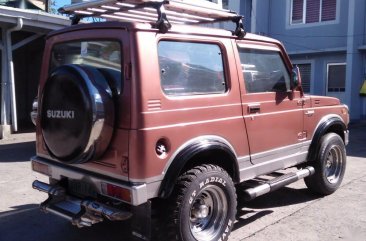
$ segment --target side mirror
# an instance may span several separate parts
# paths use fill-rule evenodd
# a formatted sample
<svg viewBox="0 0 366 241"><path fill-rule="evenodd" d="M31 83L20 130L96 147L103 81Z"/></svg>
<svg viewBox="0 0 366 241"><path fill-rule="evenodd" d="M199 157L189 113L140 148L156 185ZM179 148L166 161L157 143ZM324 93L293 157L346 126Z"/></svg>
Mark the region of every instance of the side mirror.
<svg viewBox="0 0 366 241"><path fill-rule="evenodd" d="M292 80L293 88L294 90L301 86L301 77L300 72L298 66L294 66L292 70Z"/></svg>
<svg viewBox="0 0 366 241"><path fill-rule="evenodd" d="M294 65L292 71L291 81L292 85L292 91L299 90L301 94L302 97L304 94L302 86L302 83L300 71L298 67L299 66Z"/></svg>

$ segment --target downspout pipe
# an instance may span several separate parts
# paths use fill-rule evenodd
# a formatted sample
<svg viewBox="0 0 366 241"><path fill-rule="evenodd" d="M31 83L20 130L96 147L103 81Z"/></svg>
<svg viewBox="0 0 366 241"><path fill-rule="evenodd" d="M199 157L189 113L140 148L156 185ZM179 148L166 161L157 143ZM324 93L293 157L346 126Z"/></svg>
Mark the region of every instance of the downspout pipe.
<svg viewBox="0 0 366 241"><path fill-rule="evenodd" d="M15 133L18 130L17 115L16 98L15 83L14 66L13 61L12 48L11 33L17 31L21 30L23 27L23 19L19 17L18 19L17 17L17 24L13 27L11 28L6 31L6 36L7 46L6 44L7 50L7 57L8 57L7 61L9 73L10 90L11 96L11 107L12 129Z"/></svg>

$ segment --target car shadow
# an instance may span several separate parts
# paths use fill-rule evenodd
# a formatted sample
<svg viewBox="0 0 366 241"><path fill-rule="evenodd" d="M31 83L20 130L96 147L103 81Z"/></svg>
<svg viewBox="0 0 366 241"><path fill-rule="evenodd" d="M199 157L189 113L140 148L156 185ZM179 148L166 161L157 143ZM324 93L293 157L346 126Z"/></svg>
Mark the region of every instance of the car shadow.
<svg viewBox="0 0 366 241"><path fill-rule="evenodd" d="M313 194L306 188L301 189L297 189L289 187L284 187L274 192L269 193L250 201L245 201L242 193L238 190L238 203L237 222L234 224L233 231L241 228L245 226L274 212L274 209L280 207L294 205L311 201L321 198L321 196Z"/></svg>
<svg viewBox="0 0 366 241"><path fill-rule="evenodd" d="M347 149L347 156L358 157L366 158L366 150L365 146L366 140L366 125L364 124L362 125L351 125L350 128L349 143L346 149Z"/></svg>
<svg viewBox="0 0 366 241"><path fill-rule="evenodd" d="M59 217L52 214L46 214L40 211L37 204L31 204L13 207L11 211L0 212L0 240L3 241L65 241L82 241L86 240L91 241L133 241L137 240L130 236L130 223L125 221L115 222L105 221L101 223L93 225L92 227L78 228L65 219Z"/></svg>
<svg viewBox="0 0 366 241"><path fill-rule="evenodd" d="M35 141L28 141L30 142L25 142L9 144L1 144L0 147L0 154L1 152L0 159L0 163L3 162L24 162L29 161L31 156L34 156L36 152Z"/></svg>

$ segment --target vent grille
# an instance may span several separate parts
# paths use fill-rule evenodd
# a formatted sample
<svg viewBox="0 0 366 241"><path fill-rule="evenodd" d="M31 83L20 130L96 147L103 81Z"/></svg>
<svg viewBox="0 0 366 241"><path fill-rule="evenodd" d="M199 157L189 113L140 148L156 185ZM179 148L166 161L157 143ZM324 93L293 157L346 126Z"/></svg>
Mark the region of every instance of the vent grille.
<svg viewBox="0 0 366 241"><path fill-rule="evenodd" d="M160 110L161 110L162 106L161 101L160 99L157 99L153 100L148 100L148 104L147 106L149 111Z"/></svg>

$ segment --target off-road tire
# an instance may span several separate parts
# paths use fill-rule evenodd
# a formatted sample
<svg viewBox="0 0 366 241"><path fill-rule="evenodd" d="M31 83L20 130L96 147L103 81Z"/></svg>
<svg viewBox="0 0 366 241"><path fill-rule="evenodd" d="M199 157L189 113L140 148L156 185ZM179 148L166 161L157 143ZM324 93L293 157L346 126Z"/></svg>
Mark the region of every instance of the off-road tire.
<svg viewBox="0 0 366 241"><path fill-rule="evenodd" d="M237 203L237 198L234 184L228 173L219 166L211 165L202 165L193 168L180 176L177 181L173 192L168 201L167 226L168 230L168 240L190 241L203 240L208 241L227 240L233 226L235 219Z"/></svg>
<svg viewBox="0 0 366 241"><path fill-rule="evenodd" d="M318 194L325 195L331 194L336 191L339 187L343 179L345 171L346 165L346 151L344 143L341 137L334 133L328 133L321 138L320 143L320 147L318 152L317 157L314 163L315 174L304 179L306 186L312 191Z"/></svg>

